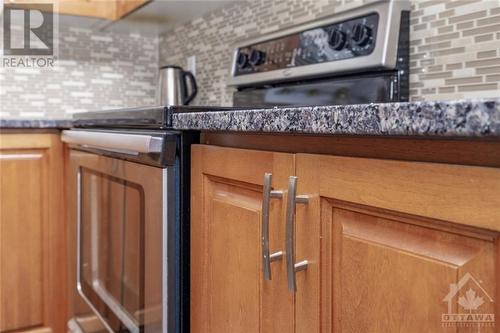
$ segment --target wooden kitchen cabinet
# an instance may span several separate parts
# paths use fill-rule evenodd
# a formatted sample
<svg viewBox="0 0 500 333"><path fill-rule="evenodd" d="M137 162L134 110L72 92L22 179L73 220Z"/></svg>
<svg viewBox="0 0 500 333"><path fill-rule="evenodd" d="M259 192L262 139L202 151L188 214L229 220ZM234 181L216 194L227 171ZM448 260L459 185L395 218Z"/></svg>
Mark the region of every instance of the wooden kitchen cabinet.
<svg viewBox="0 0 500 333"><path fill-rule="evenodd" d="M261 232L264 173L272 173L272 184L274 190L286 190L287 176L293 173L294 157L290 154L231 149L199 145L192 147L192 208L191 233L191 332L217 333L222 332L291 332L293 328L293 295L286 290L286 272L284 259L271 263L271 281L264 280L261 256ZM271 253L283 250L284 238L284 226L283 222L286 197L270 199L269 221Z"/></svg>
<svg viewBox="0 0 500 333"><path fill-rule="evenodd" d="M290 154L199 145L193 151L191 318L193 332L445 332L457 331L448 315L467 313L500 316L500 306L493 301L500 299L500 195L500 168L307 154ZM288 177L296 175L298 195L307 196L307 204L294 204L295 263L307 260L307 269L295 272L297 289L295 293L288 291L286 259L272 263L272 281L263 280L260 235L262 196L262 174L273 171L273 186L286 192L283 200L273 199L270 235L273 251L285 250L285 231ZM482 325L481 332L496 332L489 321ZM478 326L459 328L459 332L477 332Z"/></svg>
<svg viewBox="0 0 500 333"><path fill-rule="evenodd" d="M296 332L446 332L455 328L442 327L442 315L449 313L469 313L458 302L461 297L471 302L480 297L483 303L476 308L472 305L473 313L499 315L499 305L492 300L499 299L500 277L500 250L497 232L484 229L500 230L500 169L491 168L318 155L296 154L296 167L298 182L298 194L306 194L312 197L308 206L297 206L296 235L296 261L309 260L307 271L297 272L296 315ZM463 328L459 332L477 332L477 327ZM481 332L495 332L495 328L481 326ZM450 291L451 284L458 284L458 290ZM450 292L450 309L445 299ZM469 289L474 291L470 298L466 293Z"/></svg>
<svg viewBox="0 0 500 333"><path fill-rule="evenodd" d="M32 0L10 0L9 5L13 7L20 6L28 6L33 5L37 9L36 5L45 3L54 4L54 11L59 14L68 15L84 16L100 18L115 21L129 14L150 1L151 0L40 0L35 2Z"/></svg>
<svg viewBox="0 0 500 333"><path fill-rule="evenodd" d="M25 332L66 332L66 272L64 202L62 178L63 168L63 146L57 133L1 133L0 138L0 332L20 331Z"/></svg>

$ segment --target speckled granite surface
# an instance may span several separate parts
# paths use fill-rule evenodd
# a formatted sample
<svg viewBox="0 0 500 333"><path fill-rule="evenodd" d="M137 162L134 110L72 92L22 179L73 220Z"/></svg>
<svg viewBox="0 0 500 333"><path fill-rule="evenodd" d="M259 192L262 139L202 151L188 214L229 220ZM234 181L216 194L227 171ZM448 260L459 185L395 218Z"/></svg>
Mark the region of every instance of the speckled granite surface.
<svg viewBox="0 0 500 333"><path fill-rule="evenodd" d="M478 137L500 137L500 98L493 99L401 103L375 104L340 106L297 107L277 107L269 109L227 110L204 112L190 112L174 113L172 121L173 129L184 130L229 131L244 132L290 133L344 135L407 136L433 136ZM0 128L69 128L72 124L72 119L0 119Z"/></svg>
<svg viewBox="0 0 500 333"><path fill-rule="evenodd" d="M173 128L178 129L217 131L322 134L364 135L425 136L490 137L500 137L500 98L494 99L449 101L372 104L341 106L296 107L231 111L186 113L173 114Z"/></svg>
<svg viewBox="0 0 500 333"><path fill-rule="evenodd" d="M29 129L48 129L52 128L57 129L70 128L72 125L72 119L0 119L0 129L5 129L9 128L20 129L24 128Z"/></svg>

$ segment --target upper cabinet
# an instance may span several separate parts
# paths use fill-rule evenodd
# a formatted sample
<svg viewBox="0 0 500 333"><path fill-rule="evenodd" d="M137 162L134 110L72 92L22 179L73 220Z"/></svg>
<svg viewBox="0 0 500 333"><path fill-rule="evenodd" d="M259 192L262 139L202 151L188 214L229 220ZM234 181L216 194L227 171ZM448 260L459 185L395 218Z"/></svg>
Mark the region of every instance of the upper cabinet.
<svg viewBox="0 0 500 333"><path fill-rule="evenodd" d="M131 13L142 6L151 1L152 0L117 0L113 1L115 4L115 15L116 15L114 19L115 20L119 19Z"/></svg>
<svg viewBox="0 0 500 333"><path fill-rule="evenodd" d="M43 0L35 2L38 4L45 2L55 4L55 11L60 14L71 15L94 17L113 21L118 20L134 11L149 2L151 0L69 0ZM10 0L10 6L21 5L28 5L33 4L33 0Z"/></svg>

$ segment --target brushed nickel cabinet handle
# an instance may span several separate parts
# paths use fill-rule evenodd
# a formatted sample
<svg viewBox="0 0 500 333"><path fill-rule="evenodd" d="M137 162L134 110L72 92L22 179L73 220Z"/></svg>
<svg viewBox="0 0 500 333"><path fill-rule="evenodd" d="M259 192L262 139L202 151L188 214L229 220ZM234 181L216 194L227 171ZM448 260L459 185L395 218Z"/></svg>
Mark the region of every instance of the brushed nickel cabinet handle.
<svg viewBox="0 0 500 333"><path fill-rule="evenodd" d="M296 272L307 269L308 261L304 260L295 264L295 253L294 249L295 235L294 227L296 204L307 204L310 198L306 195L296 195L297 177L291 175L289 179L288 190L287 210L286 217L286 258L287 268L288 288L290 292L297 292L296 279Z"/></svg>
<svg viewBox="0 0 500 333"><path fill-rule="evenodd" d="M272 173L265 173L264 178L263 200L262 203L262 222L261 231L262 249L262 253L264 276L264 280L271 280L272 275L271 272L271 262L281 259L283 255L283 251L279 251L272 254L269 253L269 218L270 202L271 198L283 198L283 191L275 190L271 190L272 178Z"/></svg>

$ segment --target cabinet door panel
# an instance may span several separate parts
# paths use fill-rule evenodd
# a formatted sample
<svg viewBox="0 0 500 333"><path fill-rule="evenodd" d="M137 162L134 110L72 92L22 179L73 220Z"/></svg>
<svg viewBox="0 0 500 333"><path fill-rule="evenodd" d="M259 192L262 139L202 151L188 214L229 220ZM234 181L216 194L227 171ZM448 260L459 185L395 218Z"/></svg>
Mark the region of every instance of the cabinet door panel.
<svg viewBox="0 0 500 333"><path fill-rule="evenodd" d="M192 172L191 265L191 332L293 332L293 298L286 288L286 270L284 259L271 263L272 281L264 281L263 274L261 236L263 185L264 173L269 172L273 174L273 189L285 189L288 175L293 174L293 156L288 154L278 154L198 145L193 147ZM284 227L285 199L270 199L270 252L284 249Z"/></svg>
<svg viewBox="0 0 500 333"><path fill-rule="evenodd" d="M0 163L1 175L0 184L2 200L0 210L0 328L1 332L43 324L42 267L43 241L42 236L43 219L42 164L43 153L39 152L12 154L1 154Z"/></svg>
<svg viewBox="0 0 500 333"><path fill-rule="evenodd" d="M212 217L209 236L212 242L209 246L208 251L210 274L210 325L209 332L259 332L260 324L259 316L260 302L260 290L261 284L260 273L261 267L260 262L259 239L259 209L257 193L251 194L244 198L244 202L230 202L218 199L215 192L215 197L209 205ZM247 203L250 207L244 207ZM256 205L251 208L252 203Z"/></svg>
<svg viewBox="0 0 500 333"><path fill-rule="evenodd" d="M493 301L499 290L499 265L498 232L475 228L470 226L488 226L499 229L500 205L494 204L493 190L500 185L500 170L490 168L451 166L427 163L416 163L314 155L298 154L296 158L299 194L307 194L313 198L307 207L297 208L297 229L296 251L300 260L309 260L307 271L297 273L298 288L296 299L296 332L477 332L478 326L464 327L449 319L449 314L499 314L499 305ZM482 332L494 332L490 322L480 328Z"/></svg>
<svg viewBox="0 0 500 333"><path fill-rule="evenodd" d="M0 332L22 331L55 332L62 332L66 330L67 317L66 304L67 299L66 288L66 268L65 233L63 185L61 181L63 170L63 149L58 134L2 133L0 137Z"/></svg>
<svg viewBox="0 0 500 333"><path fill-rule="evenodd" d="M339 306L333 308L333 317L339 320L334 331L343 332L442 332L441 314L448 312L443 300L449 291L449 284L458 282L467 272L484 282L484 287L493 295L496 285L491 279L494 275L494 246L492 242L409 224L405 221L392 220L372 215L368 212L350 211L325 202L325 206L331 209L331 220L325 220L321 223L332 223L334 235L325 235L326 238L334 239L333 256L339 256L339 260L333 263L334 271L341 276L337 280L324 281L332 284L332 300ZM489 302L480 308L487 313L494 313L493 304ZM452 303L451 313L463 312L456 303ZM474 261L483 262L475 266Z"/></svg>

